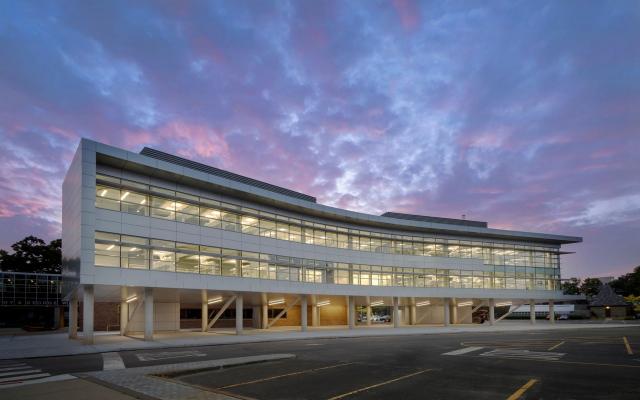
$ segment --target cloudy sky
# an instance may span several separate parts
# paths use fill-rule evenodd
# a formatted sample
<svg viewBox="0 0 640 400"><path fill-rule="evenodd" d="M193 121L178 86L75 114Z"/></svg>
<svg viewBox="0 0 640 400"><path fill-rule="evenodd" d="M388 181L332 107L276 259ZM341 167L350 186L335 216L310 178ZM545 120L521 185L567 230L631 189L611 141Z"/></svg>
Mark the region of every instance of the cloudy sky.
<svg viewBox="0 0 640 400"><path fill-rule="evenodd" d="M486 220L493 227L584 236L584 243L568 248L578 254L564 256L563 277L620 274L640 264L640 7L638 1L431 1L287 1L269 2L260 0L213 2L142 1L0 1L0 206L0 247L5 248L30 233L49 239L60 237L61 181L81 136L137 151L146 145L316 196L321 203L371 213L395 211Z"/></svg>

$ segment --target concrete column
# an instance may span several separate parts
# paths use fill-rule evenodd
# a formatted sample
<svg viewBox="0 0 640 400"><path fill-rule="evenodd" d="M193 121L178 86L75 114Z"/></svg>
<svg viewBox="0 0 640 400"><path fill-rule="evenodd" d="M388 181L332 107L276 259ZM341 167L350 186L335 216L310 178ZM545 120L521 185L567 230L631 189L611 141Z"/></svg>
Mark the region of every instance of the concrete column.
<svg viewBox="0 0 640 400"><path fill-rule="evenodd" d="M154 332L154 303L153 288L145 287L144 290L144 340L153 340Z"/></svg>
<svg viewBox="0 0 640 400"><path fill-rule="evenodd" d="M207 290L202 288L201 293L201 331L203 332L207 332L208 330L208 297Z"/></svg>
<svg viewBox="0 0 640 400"><path fill-rule="evenodd" d="M449 321L453 324L457 324L458 322L457 304L457 300L456 298L452 298L451 301L451 321Z"/></svg>
<svg viewBox="0 0 640 400"><path fill-rule="evenodd" d="M347 303L347 315L348 325L349 329L354 329L355 325L355 301L353 296L348 296Z"/></svg>
<svg viewBox="0 0 640 400"><path fill-rule="evenodd" d="M261 306L257 305L259 306L253 306L252 309L252 327L256 329L262 328L261 323Z"/></svg>
<svg viewBox="0 0 640 400"><path fill-rule="evenodd" d="M494 299L490 299L489 302L489 321L490 325L494 325L495 323L495 301Z"/></svg>
<svg viewBox="0 0 640 400"><path fill-rule="evenodd" d="M449 326L450 324L450 304L451 300L449 298L448 298L443 299L444 326Z"/></svg>
<svg viewBox="0 0 640 400"><path fill-rule="evenodd" d="M372 323L372 308L369 301L366 307L366 316L367 320L366 323L369 327Z"/></svg>
<svg viewBox="0 0 640 400"><path fill-rule="evenodd" d="M83 340L85 344L94 344L94 289L93 285L83 285Z"/></svg>
<svg viewBox="0 0 640 400"><path fill-rule="evenodd" d="M417 322L417 308L414 300L413 304L410 305L410 323L411 325L415 325Z"/></svg>
<svg viewBox="0 0 640 400"><path fill-rule="evenodd" d="M549 319L551 323L551 324L555 324L555 317L554 304L553 300L549 300Z"/></svg>
<svg viewBox="0 0 640 400"><path fill-rule="evenodd" d="M393 306L393 313L392 317L393 323L394 328L398 328L400 325L399 301L399 300L398 296L392 298Z"/></svg>
<svg viewBox="0 0 640 400"><path fill-rule="evenodd" d="M69 309L68 334L69 338L77 338L78 320L78 300L77 289L73 291L70 297L68 305Z"/></svg>
<svg viewBox="0 0 640 400"><path fill-rule="evenodd" d="M243 332L243 296L241 295L237 295L235 303L236 317L236 334L240 336Z"/></svg>
<svg viewBox="0 0 640 400"><path fill-rule="evenodd" d="M535 303L533 299L531 299L530 302L530 322L531 324L535 324L536 322L535 307Z"/></svg>
<svg viewBox="0 0 640 400"><path fill-rule="evenodd" d="M261 321L262 329L267 329L268 327L268 303L263 303L261 306Z"/></svg>
<svg viewBox="0 0 640 400"><path fill-rule="evenodd" d="M319 307L314 302L311 307L311 325L315 327L319 325Z"/></svg>
<svg viewBox="0 0 640 400"><path fill-rule="evenodd" d="M301 314L300 312L301 318L301 331L306 331L307 329L307 310L308 304L306 295L303 295L301 301Z"/></svg>
<svg viewBox="0 0 640 400"><path fill-rule="evenodd" d="M125 286L121 286L121 291L120 314L120 335L123 336L126 334L129 317L128 312L128 308L129 304L126 301L128 297L128 288Z"/></svg>

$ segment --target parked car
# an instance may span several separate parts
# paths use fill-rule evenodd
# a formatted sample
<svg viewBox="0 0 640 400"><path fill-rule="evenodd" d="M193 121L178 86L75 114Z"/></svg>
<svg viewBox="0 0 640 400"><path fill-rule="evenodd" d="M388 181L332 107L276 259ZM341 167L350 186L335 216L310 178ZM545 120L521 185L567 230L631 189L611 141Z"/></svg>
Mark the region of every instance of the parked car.
<svg viewBox="0 0 640 400"><path fill-rule="evenodd" d="M562 314L556 319L561 320L569 320L569 315L567 314Z"/></svg>
<svg viewBox="0 0 640 400"><path fill-rule="evenodd" d="M385 316L380 316L379 319L380 322L391 322L391 317L388 315L383 315Z"/></svg>

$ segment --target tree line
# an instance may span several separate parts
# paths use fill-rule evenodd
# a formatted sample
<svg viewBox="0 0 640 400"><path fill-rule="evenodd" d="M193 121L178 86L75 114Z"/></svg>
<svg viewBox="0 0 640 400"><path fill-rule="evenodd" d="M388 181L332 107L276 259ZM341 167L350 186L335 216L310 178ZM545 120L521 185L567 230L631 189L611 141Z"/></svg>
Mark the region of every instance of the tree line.
<svg viewBox="0 0 640 400"><path fill-rule="evenodd" d="M640 296L640 266L636 266L632 272L620 276L616 279L612 280L609 284L617 293L626 296ZM597 278L586 278L583 280L576 278L572 278L562 283L563 294L574 295L583 294L589 296L597 295L602 282Z"/></svg>
<svg viewBox="0 0 640 400"><path fill-rule="evenodd" d="M61 239L55 239L48 243L41 239L34 236L28 236L23 239L11 245L11 252L0 248L0 271L20 272L29 273L39 273L60 274L62 265L61 246Z"/></svg>

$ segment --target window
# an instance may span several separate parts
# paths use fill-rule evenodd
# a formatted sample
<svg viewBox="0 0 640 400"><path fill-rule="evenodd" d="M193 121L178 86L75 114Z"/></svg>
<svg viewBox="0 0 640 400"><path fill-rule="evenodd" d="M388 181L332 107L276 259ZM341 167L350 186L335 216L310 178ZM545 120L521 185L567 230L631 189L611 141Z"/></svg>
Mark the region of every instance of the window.
<svg viewBox="0 0 640 400"><path fill-rule="evenodd" d="M175 220L175 202L172 200L155 196L151 198L151 216L156 218L160 218L170 220Z"/></svg>
<svg viewBox="0 0 640 400"><path fill-rule="evenodd" d="M97 184L96 187L96 198L95 207L102 208L116 211L120 211L120 190L115 188L109 187L103 185Z"/></svg>
<svg viewBox="0 0 640 400"><path fill-rule="evenodd" d="M121 201L121 211L131 214L146 216L148 215L148 200L146 195L126 190L122 190Z"/></svg>
<svg viewBox="0 0 640 400"><path fill-rule="evenodd" d="M156 250L152 250L152 262L151 269L155 270L164 271L175 271L175 253L171 251Z"/></svg>
<svg viewBox="0 0 640 400"><path fill-rule="evenodd" d="M210 208L200 208L200 225L208 227L216 228L221 229L221 224L220 220L221 218L221 214L219 210Z"/></svg>
<svg viewBox="0 0 640 400"><path fill-rule="evenodd" d="M222 260L222 275L225 276L239 276L238 265L238 260L234 259L226 259L226 258Z"/></svg>
<svg viewBox="0 0 640 400"><path fill-rule="evenodd" d="M220 257L218 257L207 255L200 255L200 274L218 275L222 274L221 273L221 261Z"/></svg>
<svg viewBox="0 0 640 400"><path fill-rule="evenodd" d="M120 267L120 246L116 244L109 244L95 243L95 258L94 262L96 266L113 267Z"/></svg>
<svg viewBox="0 0 640 400"><path fill-rule="evenodd" d="M185 253L177 252L176 255L177 264L176 265L176 272L195 273L199 273L199 256L197 255Z"/></svg>
<svg viewBox="0 0 640 400"><path fill-rule="evenodd" d="M149 250L144 248L140 248L135 246L122 246L121 264L122 268L141 269L149 269L148 258Z"/></svg>

